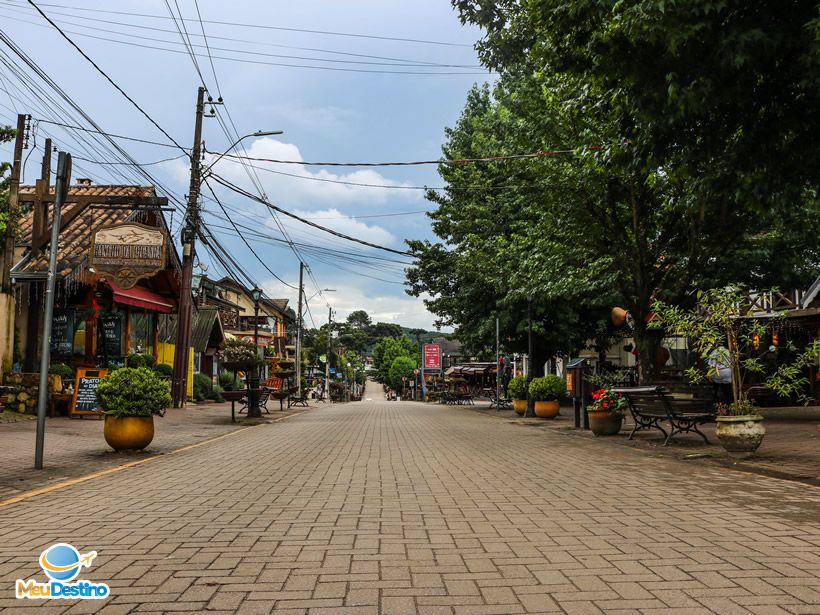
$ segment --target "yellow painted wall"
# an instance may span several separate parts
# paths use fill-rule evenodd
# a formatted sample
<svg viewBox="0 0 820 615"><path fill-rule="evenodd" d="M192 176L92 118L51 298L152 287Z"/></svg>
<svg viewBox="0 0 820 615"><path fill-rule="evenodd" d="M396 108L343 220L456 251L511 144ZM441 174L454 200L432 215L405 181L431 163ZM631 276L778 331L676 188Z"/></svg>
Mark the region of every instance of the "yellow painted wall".
<svg viewBox="0 0 820 615"><path fill-rule="evenodd" d="M175 353L175 345L160 343L157 349L157 363L165 363L173 366ZM194 373L193 369L194 361L194 355L193 348L189 348L189 354L186 396L193 399L193 379Z"/></svg>
<svg viewBox="0 0 820 615"><path fill-rule="evenodd" d="M0 292L0 379L6 373L11 371L13 356L13 345L15 321L15 303L13 295L8 295Z"/></svg>

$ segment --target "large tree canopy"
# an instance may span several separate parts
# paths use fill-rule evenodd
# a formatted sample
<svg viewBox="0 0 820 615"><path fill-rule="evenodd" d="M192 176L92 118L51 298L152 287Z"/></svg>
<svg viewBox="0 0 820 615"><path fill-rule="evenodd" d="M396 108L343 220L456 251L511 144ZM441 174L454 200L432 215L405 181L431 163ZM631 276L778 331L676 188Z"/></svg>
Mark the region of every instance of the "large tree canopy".
<svg viewBox="0 0 820 615"><path fill-rule="evenodd" d="M547 151L570 151L563 155L470 165L439 165L449 190L427 196L440 206L431 216L439 243L411 242L418 261L408 276L412 294L431 293L428 307L473 347L493 341L495 315L501 317L503 335L519 347L529 305L542 350L572 349L589 337L605 338L606 308L620 303L636 316L636 333L646 375L651 376L656 338L643 322L654 297L683 301L696 289L738 280L757 287L803 285L820 263L816 230L820 217L816 189L816 155L796 160L795 146L816 153L818 145L809 142L817 124L818 52L809 24L812 14L803 2L783 21L771 20L775 6L728 8L726 2L663 3L659 1L604 3L590 0L472 1L454 1L463 17L488 31L480 47L484 61L502 74L495 88L477 87L471 92L459 123L448 131L443 153L447 159Z"/></svg>

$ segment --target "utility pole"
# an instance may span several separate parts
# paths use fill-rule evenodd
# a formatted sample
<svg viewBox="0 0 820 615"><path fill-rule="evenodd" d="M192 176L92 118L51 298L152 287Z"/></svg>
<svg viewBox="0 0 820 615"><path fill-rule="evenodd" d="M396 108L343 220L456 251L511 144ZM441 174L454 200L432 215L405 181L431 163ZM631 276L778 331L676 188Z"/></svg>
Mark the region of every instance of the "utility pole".
<svg viewBox="0 0 820 615"><path fill-rule="evenodd" d="M303 289L303 279L304 263L300 261L299 266L299 289L297 317L296 361L297 396L300 400L302 398L301 375L302 359L301 361L303 317L302 311Z"/></svg>
<svg viewBox="0 0 820 615"><path fill-rule="evenodd" d="M26 119L26 115L18 113L12 169L10 180L8 203L8 212L4 242L2 276L2 293L11 294L11 282L10 271L14 263L14 252L19 212L19 190Z"/></svg>
<svg viewBox="0 0 820 615"><path fill-rule="evenodd" d="M172 395L174 407L183 407L186 401L187 381L192 322L192 279L196 237L199 231L199 210L198 201L200 188L202 123L204 111L204 98L205 88L200 86L198 90L194 136L191 159L190 181L186 216L182 231L183 258L180 294L178 305L178 319L172 382Z"/></svg>
<svg viewBox="0 0 820 615"><path fill-rule="evenodd" d="M332 309L329 305L328 310L328 328L327 332L328 336L328 341L326 362L325 385L325 392L327 396L327 401L331 402L329 385L330 383L330 363L332 355L331 347L332 339L332 329L331 325L332 319Z"/></svg>
<svg viewBox="0 0 820 615"><path fill-rule="evenodd" d="M61 217L61 209L66 197L71 174L71 155L60 151L58 159L57 175L55 185L55 199L53 209L48 271L45 295L45 311L42 332L42 339L37 414L36 440L35 447L35 469L43 469L44 436L46 411L48 395L48 370L50 358L50 344L56 279L57 257Z"/></svg>

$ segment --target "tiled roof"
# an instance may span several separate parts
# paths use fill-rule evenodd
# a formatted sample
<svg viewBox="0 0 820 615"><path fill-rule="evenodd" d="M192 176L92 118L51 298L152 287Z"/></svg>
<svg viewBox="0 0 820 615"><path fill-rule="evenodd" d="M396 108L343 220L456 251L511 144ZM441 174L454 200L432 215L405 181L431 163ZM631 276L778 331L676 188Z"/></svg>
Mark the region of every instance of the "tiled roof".
<svg viewBox="0 0 820 615"><path fill-rule="evenodd" d="M87 262L92 235L98 228L128 221L140 221L141 212L127 207L117 208L95 209L86 208L77 216L61 229L58 250L58 275L63 278ZM76 204L71 201L73 196L97 196L101 197L118 196L151 197L156 196L154 188L149 186L109 185L74 185L69 187L68 197L62 209L63 216L69 214ZM33 211L29 211L20 221L19 231L22 242L30 245L32 238ZM48 257L46 253L35 256L21 269L26 272L46 271L48 266ZM20 197L32 197L35 191L34 186L20 186ZM51 220L53 206L49 204L48 215ZM174 250L170 248L169 254Z"/></svg>

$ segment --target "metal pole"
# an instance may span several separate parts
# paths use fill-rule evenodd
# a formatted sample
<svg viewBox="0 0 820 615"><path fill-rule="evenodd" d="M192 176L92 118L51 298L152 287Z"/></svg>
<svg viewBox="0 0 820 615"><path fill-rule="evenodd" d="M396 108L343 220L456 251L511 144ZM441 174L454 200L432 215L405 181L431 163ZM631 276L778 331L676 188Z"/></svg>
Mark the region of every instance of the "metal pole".
<svg viewBox="0 0 820 615"><path fill-rule="evenodd" d="M258 324L259 300L254 297L254 339L255 361L254 365L251 371L252 376L249 379L249 387L250 385L249 395L248 418L261 418L261 410L259 404L259 377Z"/></svg>
<svg viewBox="0 0 820 615"><path fill-rule="evenodd" d="M331 402L329 385L330 381L329 372L331 356L331 330L332 312L332 308L328 306L328 326L327 330L328 340L325 376L325 393L328 402Z"/></svg>
<svg viewBox="0 0 820 615"><path fill-rule="evenodd" d="M500 356L499 335L499 319L497 316L496 321L496 410L500 412L500 382L501 378L499 356Z"/></svg>
<svg viewBox="0 0 820 615"><path fill-rule="evenodd" d="M303 279L304 263L300 261L299 278L299 289L297 317L296 361L297 396L300 400L302 396L301 377L301 345L303 323L302 305L303 297Z"/></svg>
<svg viewBox="0 0 820 615"><path fill-rule="evenodd" d="M195 124L194 138L191 156L191 164L188 203L185 221L182 232L183 256L180 295L178 303L178 319L172 382L173 407L181 407L185 405L186 398L192 313L192 289L193 263L195 255L195 242L199 229L198 197L200 188L202 119L204 111L204 87L199 87L198 91Z"/></svg>
<svg viewBox="0 0 820 615"><path fill-rule="evenodd" d="M65 200L71 173L71 155L64 152L59 152L55 192L55 200L53 209L48 271L45 295L45 311L43 324L38 399L35 453L35 469L42 469L44 444L46 407L48 395L48 370L50 358L50 342L53 313L57 263L57 255L61 218L61 208Z"/></svg>

